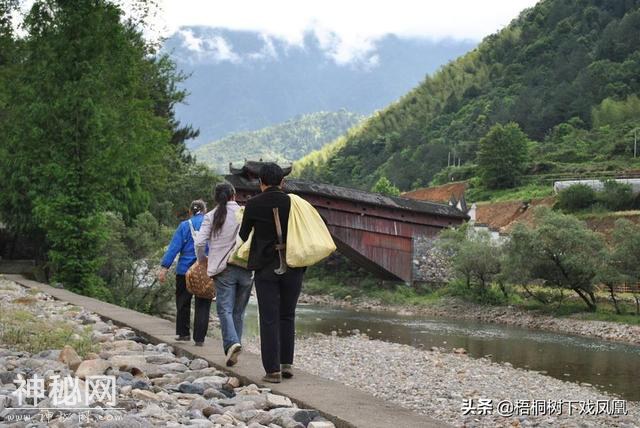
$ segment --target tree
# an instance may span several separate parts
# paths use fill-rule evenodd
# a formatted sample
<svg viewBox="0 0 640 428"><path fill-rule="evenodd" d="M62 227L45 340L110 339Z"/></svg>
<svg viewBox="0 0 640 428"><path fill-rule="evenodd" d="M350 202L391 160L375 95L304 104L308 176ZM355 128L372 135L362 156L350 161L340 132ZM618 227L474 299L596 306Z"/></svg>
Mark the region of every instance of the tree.
<svg viewBox="0 0 640 428"><path fill-rule="evenodd" d="M389 181L390 180L383 175L376 183L371 190L373 192L391 196L396 196L400 195L400 190Z"/></svg>
<svg viewBox="0 0 640 428"><path fill-rule="evenodd" d="M0 211L3 206L8 206L8 190L6 187L6 181L2 173L4 169L2 165L7 165L9 162L9 142L6 136L9 131L10 119L9 121L10 97L10 89L15 83L13 76L16 67L17 59L16 51L17 49L17 41L13 31L12 20L14 11L17 5L17 1L11 0L0 0L0 137L0 170Z"/></svg>
<svg viewBox="0 0 640 428"><path fill-rule="evenodd" d="M478 161L479 173L485 186L491 189L511 188L517 185L525 169L528 157L528 139L517 124L512 122L505 125L497 124L492 127L484 138L479 141Z"/></svg>
<svg viewBox="0 0 640 428"><path fill-rule="evenodd" d="M158 247L157 242L168 242L171 237L172 230L159 224L157 220L148 212L141 213L134 220L130 228L126 226L121 216L111 212L105 214L106 219L110 233L101 247L101 251L110 255L99 271L100 276L106 280L106 285L110 292L110 302L142 312L155 314L167 309L167 303L170 302L171 287L158 283L153 269L157 264L162 252Z"/></svg>
<svg viewBox="0 0 640 428"><path fill-rule="evenodd" d="M627 121L636 120L640 115L640 98L636 95L630 95L625 100L619 101L609 98L604 99L599 106L593 108L592 113L594 127L599 127L607 125L619 125Z"/></svg>
<svg viewBox="0 0 640 428"><path fill-rule="evenodd" d="M598 272L603 255L604 246L602 238L596 233L587 228L583 222L572 216L553 211L547 208L538 208L535 212L535 223L531 227L519 223L513 230L506 251L510 259L509 264L518 268L511 271L518 276L511 279L515 282L525 284L534 280L543 280L547 285L561 289L573 290L584 302L590 311L594 311L598 308L595 293Z"/></svg>
<svg viewBox="0 0 640 428"><path fill-rule="evenodd" d="M640 226L624 219L621 219L616 222L613 234L613 243L614 249L611 257L617 269L622 281L626 282L633 285L640 283L640 267L638 260L640 257ZM636 288L634 294L636 305L636 314L640 315L640 294Z"/></svg>
<svg viewBox="0 0 640 428"><path fill-rule="evenodd" d="M462 227L455 230L447 230L441 233L438 243L441 250L450 255L452 266L454 271L458 277L464 280L469 289L474 283L481 293L485 293L488 287L501 271L502 246L492 239L489 233L482 231L476 231L467 227Z"/></svg>
<svg viewBox="0 0 640 428"><path fill-rule="evenodd" d="M98 274L104 256L100 249L109 235L104 211L118 212L128 225L151 205L154 195L161 195L188 160L184 154L184 140L192 134L188 128L180 128L173 116L173 105L185 96L176 89L177 74L167 60L155 57L153 48L146 43L134 22L124 22L122 9L111 1L71 2L64 0L37 0L24 20L27 34L20 44L20 60L9 97L11 104L6 135L6 154L0 166L3 183L2 217L10 226L31 233L35 230L44 232L49 264L55 280L74 290L108 298L108 291Z"/></svg>
<svg viewBox="0 0 640 428"><path fill-rule="evenodd" d="M623 314L618 300L615 291L616 286L624 283L624 276L621 270L619 255L620 255L616 246L611 247L605 247L596 279L597 282L602 284L608 288L611 299L617 314Z"/></svg>

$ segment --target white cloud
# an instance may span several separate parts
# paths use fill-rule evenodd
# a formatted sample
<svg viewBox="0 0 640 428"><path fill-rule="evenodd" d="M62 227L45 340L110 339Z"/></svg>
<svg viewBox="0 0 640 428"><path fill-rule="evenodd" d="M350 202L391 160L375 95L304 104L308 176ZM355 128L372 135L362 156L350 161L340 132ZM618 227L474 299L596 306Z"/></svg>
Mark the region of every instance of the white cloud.
<svg viewBox="0 0 640 428"><path fill-rule="evenodd" d="M236 0L232 1L200 0L160 0L160 12L157 27L165 34L171 34L183 26L198 25L226 28L233 30L250 30L286 40L289 44L301 46L306 32L313 31L327 50L328 55L338 63L345 63L354 60L369 61L377 39L390 33L400 36L422 37L436 40L446 38L478 40L504 27L525 8L533 6L537 0L319 0Z"/></svg>
<svg viewBox="0 0 640 428"><path fill-rule="evenodd" d="M232 48L222 36L216 36L209 39L205 39L204 43L207 47L207 49L213 56L215 60L222 61L239 62L240 60L239 56L234 52Z"/></svg>
<svg viewBox="0 0 640 428"><path fill-rule="evenodd" d="M203 40L195 36L192 30L188 29L184 29L177 32L182 36L183 42L183 46L190 50L194 52L202 52L203 48Z"/></svg>
<svg viewBox="0 0 640 428"><path fill-rule="evenodd" d="M247 54L247 57L253 60L275 59L279 56L273 42L273 38L266 34L261 34L261 38L264 44L262 48L259 52L255 52Z"/></svg>
<svg viewBox="0 0 640 428"><path fill-rule="evenodd" d="M221 36L217 35L205 36L201 37L197 35L189 28L178 30L178 33L182 39L182 45L192 52L192 54L202 60L206 59L216 62L228 61L233 63L237 63L241 61L240 56L234 52L232 46Z"/></svg>
<svg viewBox="0 0 640 428"><path fill-rule="evenodd" d="M345 63L353 60L370 61L377 39L391 33L400 36L420 37L438 40L444 38L480 40L504 27L524 9L533 6L538 0L293 0L158 0L158 9L153 20L156 35L168 36L187 26L207 26L261 32L267 39L272 37L286 40L292 46L303 46L305 33L314 32L324 45L329 56L339 63ZM211 43L221 59L237 60L231 47L218 40ZM133 15L140 0L115 0L123 5ZM205 49L201 40L189 39L187 46L194 51ZM276 51L267 47L260 53L253 54L268 56ZM24 0L27 5L33 0Z"/></svg>

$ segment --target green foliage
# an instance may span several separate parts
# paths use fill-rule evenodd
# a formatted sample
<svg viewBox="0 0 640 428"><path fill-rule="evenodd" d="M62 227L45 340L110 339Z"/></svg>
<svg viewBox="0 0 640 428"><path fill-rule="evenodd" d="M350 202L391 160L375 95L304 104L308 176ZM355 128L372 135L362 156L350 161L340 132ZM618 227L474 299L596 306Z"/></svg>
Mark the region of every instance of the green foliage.
<svg viewBox="0 0 640 428"><path fill-rule="evenodd" d="M383 176L378 180L372 188L371 191L377 193L390 196L396 196L400 195L400 190L390 182L387 178Z"/></svg>
<svg viewBox="0 0 640 428"><path fill-rule="evenodd" d="M636 95L629 95L626 99L619 101L611 98L607 98L602 101L599 106L594 107L592 114L594 127L601 127L607 125L617 125L628 121L637 120L640 116L640 98Z"/></svg>
<svg viewBox="0 0 640 428"><path fill-rule="evenodd" d="M567 213L573 213L593 208L599 208L611 211L620 211L632 209L635 204L635 197L629 184L619 182L615 180L605 180L603 183L603 188L597 191L585 184L579 184L573 185L559 192L558 197L557 207Z"/></svg>
<svg viewBox="0 0 640 428"><path fill-rule="evenodd" d="M575 184L559 192L557 204L558 208L566 212L575 212L592 207L596 201L596 192L592 187L585 184Z"/></svg>
<svg viewBox="0 0 640 428"><path fill-rule="evenodd" d="M109 255L99 271L100 277L104 279L109 293L107 300L119 305L142 312L156 314L166 310L174 291L171 283L162 285L156 280L154 267L158 266L163 252L158 243L166 243L171 239L172 229L162 225L147 211L137 216L130 227L126 226L120 215L113 213L106 213L106 220L110 233L108 237L99 249L104 253Z"/></svg>
<svg viewBox="0 0 640 428"><path fill-rule="evenodd" d="M486 201L497 202L518 200L522 201L526 201L534 199L547 197L553 195L553 189L550 185L544 184L529 184L513 189L489 190L482 186L471 181L471 185L465 193L465 196L468 201Z"/></svg>
<svg viewBox="0 0 640 428"><path fill-rule="evenodd" d="M451 182L469 180L475 178L478 173L478 167L474 164L467 164L459 167L457 166L452 166L444 168L434 176L430 184L432 186L447 184Z"/></svg>
<svg viewBox="0 0 640 428"><path fill-rule="evenodd" d="M53 279L73 290L107 299L112 297L109 282L114 276L101 274L105 269L114 270L108 254L101 250L107 245L115 246L110 235L113 221L106 212L115 212L133 232L156 221L150 214L139 215L150 209L167 223L174 223L179 206L189 202L181 199L196 192L191 186L207 183L209 189L218 178L196 166L185 150L184 141L198 134L189 127L182 127L174 117L173 108L186 94L176 88L182 77L168 57L157 56L154 47L146 43L142 36L143 23L124 19L122 9L112 0L72 3L60 0L37 0L24 18L24 36L17 41L6 25L5 13L0 20L0 44L11 45L10 55L0 52L0 159L0 216L13 233L41 244ZM126 245L133 250L132 257L146 256L150 243L137 240ZM5 12L8 3L0 2L0 12Z"/></svg>
<svg viewBox="0 0 640 428"><path fill-rule="evenodd" d="M446 65L396 102L374 115L343 141L313 155L314 161L303 160L298 171L300 176L343 185L350 185L369 189L380 176L386 176L402 190L426 185L447 165L450 154L463 165L475 163L479 142L494 124L516 122L529 140L539 141L529 146L531 159L562 164L605 162L618 158L623 166L632 166L628 149L633 146L628 134L634 125L638 127L638 116L633 117L635 98L640 92L640 82L637 78L640 62L640 25L635 25L640 18L638 2L546 0L524 11L508 26L498 33L485 38L478 48ZM611 117L615 117L616 125L599 127ZM618 117L634 119L618 124ZM541 174L546 172L533 170L528 173ZM608 116L610 110L617 112Z"/></svg>
<svg viewBox="0 0 640 428"><path fill-rule="evenodd" d="M535 213L535 225L529 227L519 223L514 229L506 248L505 277L514 283L526 284L534 280L541 280L551 287L572 290L580 297L591 311L595 311L597 307L595 292L596 280L603 254L604 244L601 237L586 227L584 223L572 216L553 211L546 208L538 208Z"/></svg>
<svg viewBox="0 0 640 428"><path fill-rule="evenodd" d="M623 219L621 219L616 222L613 234L613 245L615 249L612 255L613 264L619 268L620 273L626 282L633 284L640 282L640 265L637 260L640 254L640 226Z"/></svg>
<svg viewBox="0 0 640 428"><path fill-rule="evenodd" d="M520 177L523 173L527 162L527 137L516 123L509 123L504 126L497 124L492 127L485 137L480 140L478 155L478 167L480 176L485 186L490 189L512 188L518 184Z"/></svg>
<svg viewBox="0 0 640 428"><path fill-rule="evenodd" d="M362 120L362 116L343 110L336 112L320 112L303 115L274 126L255 131L241 132L232 134L220 140L198 147L194 153L199 160L210 166L219 173L228 173L229 163L243 164L245 160L256 160L260 159L282 163L290 163L299 159L313 151L321 148L326 144L344 134L352 127Z"/></svg>
<svg viewBox="0 0 640 428"><path fill-rule="evenodd" d="M178 163L176 170L172 171L170 180L163 189L153 193L150 209L153 215L161 224L170 225L175 225L177 219L184 219L188 217L190 204L193 200L200 199L205 200L210 210L214 206L213 195L213 188L223 179L207 167L201 164L191 163Z"/></svg>
<svg viewBox="0 0 640 428"><path fill-rule="evenodd" d="M613 211L619 211L632 209L635 201L631 185L618 182L615 180L607 180L603 182L603 189L597 193L598 202L608 210Z"/></svg>
<svg viewBox="0 0 640 428"><path fill-rule="evenodd" d="M449 255L455 275L466 284L467 288L474 286L482 293L488 290L492 282L501 271L502 246L492 239L489 233L466 227L461 228L447 230L441 233L438 243L442 251Z"/></svg>

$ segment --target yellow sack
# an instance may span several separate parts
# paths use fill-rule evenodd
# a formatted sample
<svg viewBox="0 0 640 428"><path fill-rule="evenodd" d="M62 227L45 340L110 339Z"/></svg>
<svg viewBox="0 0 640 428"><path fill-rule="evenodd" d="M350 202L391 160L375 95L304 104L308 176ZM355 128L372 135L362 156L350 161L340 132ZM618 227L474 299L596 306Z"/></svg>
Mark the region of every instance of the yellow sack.
<svg viewBox="0 0 640 428"><path fill-rule="evenodd" d="M291 267L299 267L310 266L317 263L331 254L336 250L336 246L323 220L315 208L309 203L297 195L290 194L291 206L288 222L288 226L286 246L286 264Z"/></svg>
<svg viewBox="0 0 640 428"><path fill-rule="evenodd" d="M238 234L236 237L236 244L234 250L233 250L229 260L229 263L246 268L248 263L250 248L254 232L252 229L246 242L242 240ZM239 225L241 224L244 213L244 207L241 207L236 213L236 219Z"/></svg>

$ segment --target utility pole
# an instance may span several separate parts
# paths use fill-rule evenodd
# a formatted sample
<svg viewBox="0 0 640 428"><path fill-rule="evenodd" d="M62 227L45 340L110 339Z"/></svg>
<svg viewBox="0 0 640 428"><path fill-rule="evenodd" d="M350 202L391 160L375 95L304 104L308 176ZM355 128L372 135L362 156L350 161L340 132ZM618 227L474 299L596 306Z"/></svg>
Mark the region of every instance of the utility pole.
<svg viewBox="0 0 640 428"><path fill-rule="evenodd" d="M637 132L638 128L636 127L634 130L634 158L638 157L637 156Z"/></svg>

